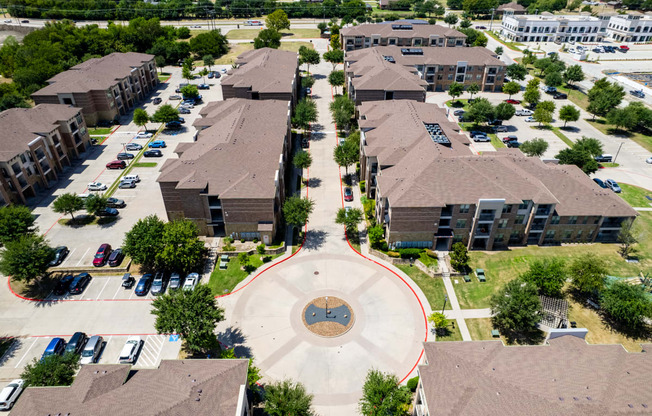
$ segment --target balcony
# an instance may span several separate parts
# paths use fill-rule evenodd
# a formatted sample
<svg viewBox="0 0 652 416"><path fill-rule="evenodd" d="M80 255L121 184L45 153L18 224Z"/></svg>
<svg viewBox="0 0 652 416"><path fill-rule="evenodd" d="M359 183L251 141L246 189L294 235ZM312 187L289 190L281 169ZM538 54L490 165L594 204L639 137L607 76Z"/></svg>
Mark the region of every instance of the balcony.
<svg viewBox="0 0 652 416"><path fill-rule="evenodd" d="M28 182L25 179L23 175L19 175L21 176L17 176L16 178L19 184L21 189L23 189L27 187L28 186Z"/></svg>
<svg viewBox="0 0 652 416"><path fill-rule="evenodd" d="M211 218L211 223L214 224L220 223L224 223L224 217L221 215L212 215Z"/></svg>
<svg viewBox="0 0 652 416"><path fill-rule="evenodd" d="M444 218L448 218L452 217L452 209L450 208L445 208L441 210L441 212L440 217Z"/></svg>
<svg viewBox="0 0 652 416"><path fill-rule="evenodd" d="M617 228L619 229L622 225L623 220L620 220L616 221L605 221L601 224L600 228L602 229L611 228Z"/></svg>
<svg viewBox="0 0 652 416"><path fill-rule="evenodd" d="M50 164L45 161L40 163L39 164L43 172L43 174L47 174L51 169Z"/></svg>
<svg viewBox="0 0 652 416"><path fill-rule="evenodd" d="M478 221L481 222L493 222L495 219L495 214L480 214L478 217Z"/></svg>
<svg viewBox="0 0 652 416"><path fill-rule="evenodd" d="M535 216L538 217L547 217L550 213L550 209L546 208L547 209L537 209L536 213L535 211Z"/></svg>
<svg viewBox="0 0 652 416"><path fill-rule="evenodd" d="M475 232L474 235L475 237L486 238L490 236L491 232L491 228L489 227L478 227Z"/></svg>
<svg viewBox="0 0 652 416"><path fill-rule="evenodd" d="M533 231L540 231L544 229L546 224L544 223L535 223L531 226L530 230Z"/></svg>

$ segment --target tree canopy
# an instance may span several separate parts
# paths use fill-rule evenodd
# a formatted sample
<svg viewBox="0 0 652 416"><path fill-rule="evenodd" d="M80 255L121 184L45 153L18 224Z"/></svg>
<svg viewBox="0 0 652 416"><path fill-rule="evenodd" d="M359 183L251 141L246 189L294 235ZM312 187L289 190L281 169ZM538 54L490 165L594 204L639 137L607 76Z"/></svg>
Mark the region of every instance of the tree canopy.
<svg viewBox="0 0 652 416"><path fill-rule="evenodd" d="M580 111L574 106L570 104L560 107L559 116L560 120L564 121L564 127L566 127L567 122L572 121L577 121L580 116Z"/></svg>
<svg viewBox="0 0 652 416"><path fill-rule="evenodd" d="M306 131L310 128L310 124L317 121L318 117L317 106L315 101L311 99L306 97L299 101L295 107L294 114L292 118L292 124Z"/></svg>
<svg viewBox="0 0 652 416"><path fill-rule="evenodd" d="M21 236L34 233L38 228L34 227L35 218L27 206L11 204L0 208L0 245L14 240Z"/></svg>
<svg viewBox="0 0 652 416"><path fill-rule="evenodd" d="M75 194L71 193L65 193L58 196L53 203L53 211L57 213L66 214L70 214L74 221L74 212L78 211L84 208L84 202L82 198Z"/></svg>
<svg viewBox="0 0 652 416"><path fill-rule="evenodd" d="M166 123L171 121L178 120L179 116L178 110L169 104L164 104L157 109L155 113L151 116L151 120L155 122L162 123Z"/></svg>
<svg viewBox="0 0 652 416"><path fill-rule="evenodd" d="M521 86L517 82L511 81L503 85L503 93L508 94L510 99L512 95L519 93L521 90Z"/></svg>
<svg viewBox="0 0 652 416"><path fill-rule="evenodd" d="M533 157L541 157L547 151L549 144L544 139L540 138L534 138L534 139L523 142L519 148L522 152L528 156Z"/></svg>
<svg viewBox="0 0 652 416"><path fill-rule="evenodd" d="M125 239L122 246L123 252L132 259L135 263L140 264L143 268L151 270L157 265L157 254L163 251L164 246L162 238L165 227L165 223L159 219L156 215L151 215L139 220L125 235Z"/></svg>
<svg viewBox="0 0 652 416"><path fill-rule="evenodd" d="M561 297L561 291L566 280L567 273L566 272L565 264L561 259L553 258L554 259L537 260L529 264L529 269L520 276L523 281L531 283L538 288L540 294L552 297Z"/></svg>
<svg viewBox="0 0 652 416"><path fill-rule="evenodd" d="M309 394L301 383L296 383L288 379L272 383L265 384L264 405L264 411L271 416L285 416L289 415L296 416L314 416L316 415L312 408L313 395Z"/></svg>
<svg viewBox="0 0 652 416"><path fill-rule="evenodd" d="M527 70L525 66L517 63L507 65L506 72L507 76L513 80L524 81L527 74Z"/></svg>
<svg viewBox="0 0 652 416"><path fill-rule="evenodd" d="M265 47L277 49L280 47L280 41L282 37L281 33L273 29L264 29L259 31L257 36L254 40L254 49L266 48Z"/></svg>
<svg viewBox="0 0 652 416"><path fill-rule="evenodd" d="M75 375L80 365L78 355L69 352L63 355L51 355L41 359L37 357L26 365L20 377L25 383L24 387L29 387L68 386L72 384Z"/></svg>
<svg viewBox="0 0 652 416"><path fill-rule="evenodd" d="M308 219L314 208L314 201L307 198L293 197L287 197L282 208L285 221L287 225L298 228L302 227L307 223Z"/></svg>
<svg viewBox="0 0 652 416"><path fill-rule="evenodd" d="M576 258L569 264L568 272L572 280L572 284L573 288L582 293L587 294L593 294L598 293L604 289L607 273L606 262L600 257L593 253L587 253Z"/></svg>
<svg viewBox="0 0 652 416"><path fill-rule="evenodd" d="M307 64L307 71L310 72L310 64L315 65L320 63L320 56L318 52L314 49L303 46L299 47L299 64Z"/></svg>
<svg viewBox="0 0 652 416"><path fill-rule="evenodd" d="M519 279L515 279L510 281L500 290L491 297L491 304L492 322L507 338L511 342L517 339L527 340L539 332L537 325L541 320L543 311L540 300L537 294L537 288L533 284L525 282Z"/></svg>
<svg viewBox="0 0 652 416"><path fill-rule="evenodd" d="M453 269L459 272L465 272L468 266L470 259L466 246L462 242L458 242L452 245L452 250L450 253L450 259L451 265Z"/></svg>
<svg viewBox="0 0 652 416"><path fill-rule="evenodd" d="M602 78L594 83L593 87L589 90L588 95L589 104L586 110L595 116L604 116L614 108L618 107L625 95L624 88L619 84L609 82L606 78Z"/></svg>
<svg viewBox="0 0 652 416"><path fill-rule="evenodd" d="M411 398L411 393L406 386L401 386L396 375L388 373L384 373L375 369L370 369L367 374L363 388L362 397L359 402L359 410L362 415L371 416L382 416L386 415L399 416L408 416L408 409Z"/></svg>
<svg viewBox="0 0 652 416"><path fill-rule="evenodd" d="M648 318L652 317L652 305L642 285L633 285L623 282L615 282L608 286L601 294L600 306L610 318L626 332L636 331L642 328L645 324L644 318Z"/></svg>
<svg viewBox="0 0 652 416"><path fill-rule="evenodd" d="M336 96L330 105L330 109L333 121L340 130L348 130L353 122L353 118L355 114L355 103L351 99L346 96Z"/></svg>
<svg viewBox="0 0 652 416"><path fill-rule="evenodd" d="M356 232L358 225L364 220L364 215L361 209L356 208L352 208L348 210L344 208L339 208L337 212L335 222L345 226L347 232Z"/></svg>
<svg viewBox="0 0 652 416"><path fill-rule="evenodd" d="M165 223L163 230L162 239L163 250L157 254L157 263L164 266L167 270L171 270L186 274L190 272L200 270L205 250L204 243L198 239L198 229L195 223L187 219L180 219Z"/></svg>
<svg viewBox="0 0 652 416"><path fill-rule="evenodd" d="M48 245L43 236L31 234L26 234L5 243L5 250L0 252L0 272L6 276L10 276L14 279L21 281L29 282L44 275L48 268L50 263L55 257L54 250Z"/></svg>
<svg viewBox="0 0 652 416"><path fill-rule="evenodd" d="M346 81L345 75L343 70L336 70L331 72L328 76L328 81L330 85L336 89L336 88L340 86L344 86L344 85Z"/></svg>
<svg viewBox="0 0 652 416"><path fill-rule="evenodd" d="M294 166L300 169L305 169L309 167L312 163L312 157L310 153L302 150L295 153L295 154L292 160Z"/></svg>
<svg viewBox="0 0 652 416"><path fill-rule="evenodd" d="M457 97L461 96L464 90L464 85L460 83L454 82L452 83L451 83L448 90L448 94L454 99Z"/></svg>
<svg viewBox="0 0 652 416"><path fill-rule="evenodd" d="M282 9L278 9L268 15L266 19L266 24L267 28L275 30L279 32L284 29L290 29L290 21L286 12Z"/></svg>
<svg viewBox="0 0 652 416"><path fill-rule="evenodd" d="M344 61L344 51L340 49L331 49L323 54L323 56L324 60L332 64L333 66L332 70L334 71L336 69L336 65L338 64L342 64Z"/></svg>

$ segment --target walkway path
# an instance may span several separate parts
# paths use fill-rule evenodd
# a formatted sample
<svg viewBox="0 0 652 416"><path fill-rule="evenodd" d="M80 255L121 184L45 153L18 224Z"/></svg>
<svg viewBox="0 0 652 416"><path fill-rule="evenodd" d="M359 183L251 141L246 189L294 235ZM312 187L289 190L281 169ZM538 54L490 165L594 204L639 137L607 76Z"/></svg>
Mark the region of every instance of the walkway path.
<svg viewBox="0 0 652 416"><path fill-rule="evenodd" d="M471 341L472 339L463 316L459 313L461 310L459 302L450 277L450 273L445 257L447 253L439 251L438 256L439 264L442 271L442 277L450 304L452 308L452 313L446 312L446 316L451 319L455 319L461 334L464 341Z"/></svg>

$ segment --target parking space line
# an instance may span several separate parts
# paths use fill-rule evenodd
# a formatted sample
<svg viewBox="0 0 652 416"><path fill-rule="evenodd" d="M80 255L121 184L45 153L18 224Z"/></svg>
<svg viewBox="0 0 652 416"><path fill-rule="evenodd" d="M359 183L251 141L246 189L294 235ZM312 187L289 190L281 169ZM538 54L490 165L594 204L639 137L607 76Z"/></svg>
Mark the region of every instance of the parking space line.
<svg viewBox="0 0 652 416"><path fill-rule="evenodd" d="M114 299L118 296L117 295L122 288L121 284L120 287L119 285L112 299Z"/></svg>
<svg viewBox="0 0 652 416"><path fill-rule="evenodd" d="M23 356L21 357L20 361L16 364L15 368L18 368L23 360L24 360L27 355L31 349L35 344L38 340L38 338L34 340L34 341L30 346Z"/></svg>
<svg viewBox="0 0 652 416"><path fill-rule="evenodd" d="M108 284L110 280L110 278L106 278L106 282L105 284L99 293L96 299L96 300L100 299L100 297L103 291L106 287Z"/></svg>
<svg viewBox="0 0 652 416"><path fill-rule="evenodd" d="M76 249L76 247L71 251L70 251L66 258L61 264L60 266L62 266L72 258L72 256Z"/></svg>
<svg viewBox="0 0 652 416"><path fill-rule="evenodd" d="M77 263L75 267L78 267L83 260L86 255L90 249L90 247L88 247L86 251L82 256L80 259Z"/></svg>

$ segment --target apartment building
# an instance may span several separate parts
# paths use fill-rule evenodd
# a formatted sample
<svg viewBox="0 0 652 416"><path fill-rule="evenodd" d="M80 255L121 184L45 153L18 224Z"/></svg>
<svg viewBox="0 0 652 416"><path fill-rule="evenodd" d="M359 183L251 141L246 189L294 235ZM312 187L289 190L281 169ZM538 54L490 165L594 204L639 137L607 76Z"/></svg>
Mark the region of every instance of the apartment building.
<svg viewBox="0 0 652 416"><path fill-rule="evenodd" d="M465 47L466 35L454 29L438 25L430 25L406 23L397 23L387 22L374 24L361 24L340 29L340 33L343 49L347 51L379 46L422 47Z"/></svg>
<svg viewBox="0 0 652 416"><path fill-rule="evenodd" d="M291 133L290 129L291 105L289 101L271 100L251 100L239 98L233 98L228 100L208 103L200 112L201 117L192 124L199 130L196 142L179 144L175 150L179 159L168 159L162 167L158 180L169 221L185 217L196 223L201 234L209 236L231 236L237 239L258 239L268 244L273 240L281 220L281 207L285 197L285 173L291 148Z"/></svg>
<svg viewBox="0 0 652 416"><path fill-rule="evenodd" d="M49 85L33 93L32 97L35 103L64 104L82 108L83 115L88 125L94 126L99 121L115 120L131 111L137 103L145 99L157 87L158 80L154 55L130 52L126 53L116 52L100 58L90 59L56 75L47 81Z"/></svg>
<svg viewBox="0 0 652 416"><path fill-rule="evenodd" d="M525 14L527 12L527 8L513 1L505 4L502 4L496 8L495 12L497 16L505 13L509 13L519 15Z"/></svg>
<svg viewBox="0 0 652 416"><path fill-rule="evenodd" d="M58 180L58 175L66 165L70 165L72 160L83 156L90 146L90 139L82 113L82 109L59 104L40 104L32 108L14 108L0 112L0 131L4 132L0 138L0 206L10 203L27 203L28 199L34 197L42 190L48 188Z"/></svg>
<svg viewBox="0 0 652 416"><path fill-rule="evenodd" d="M417 369L419 377L412 416L459 415L481 415L492 414L510 416L524 415L557 416L647 414L652 402L652 392L646 388L652 381L652 375L648 370L652 364L651 354L627 352L622 345L588 345L582 336L586 331L578 330L568 334L549 339L545 345L505 346L500 340L463 342L424 342L425 361ZM650 351L650 344L645 344L644 350Z"/></svg>
<svg viewBox="0 0 652 416"><path fill-rule="evenodd" d="M625 15L611 15L607 26L607 32L608 36L617 41L622 42L649 42L652 38L652 13L650 12L643 14L636 12L631 12Z"/></svg>
<svg viewBox="0 0 652 416"><path fill-rule="evenodd" d="M497 57L495 53L484 47L454 48L439 49L435 48L403 48L396 46L379 46L379 47L347 52L345 60L347 67L357 62L362 62L356 67L370 68L369 64L383 60L391 64L403 66L413 73L416 69L416 75L422 80L427 82L427 91L446 91L454 81L466 85L477 84L484 92L498 92L502 90L507 65Z"/></svg>
<svg viewBox="0 0 652 416"><path fill-rule="evenodd" d="M562 43L574 41L581 42L601 42L606 35L600 31L603 24L602 20L587 13L582 13L578 15L556 15L546 12L539 15L518 15L505 11L502 20L501 34L510 41L521 42L555 42Z"/></svg>
<svg viewBox="0 0 652 416"><path fill-rule="evenodd" d="M224 99L235 98L243 98L253 100L276 100L291 101L293 108L296 102L300 85L298 57L298 53L268 48L263 48L249 51L239 55L235 63L238 67L229 71L229 76L222 79L221 86Z"/></svg>

